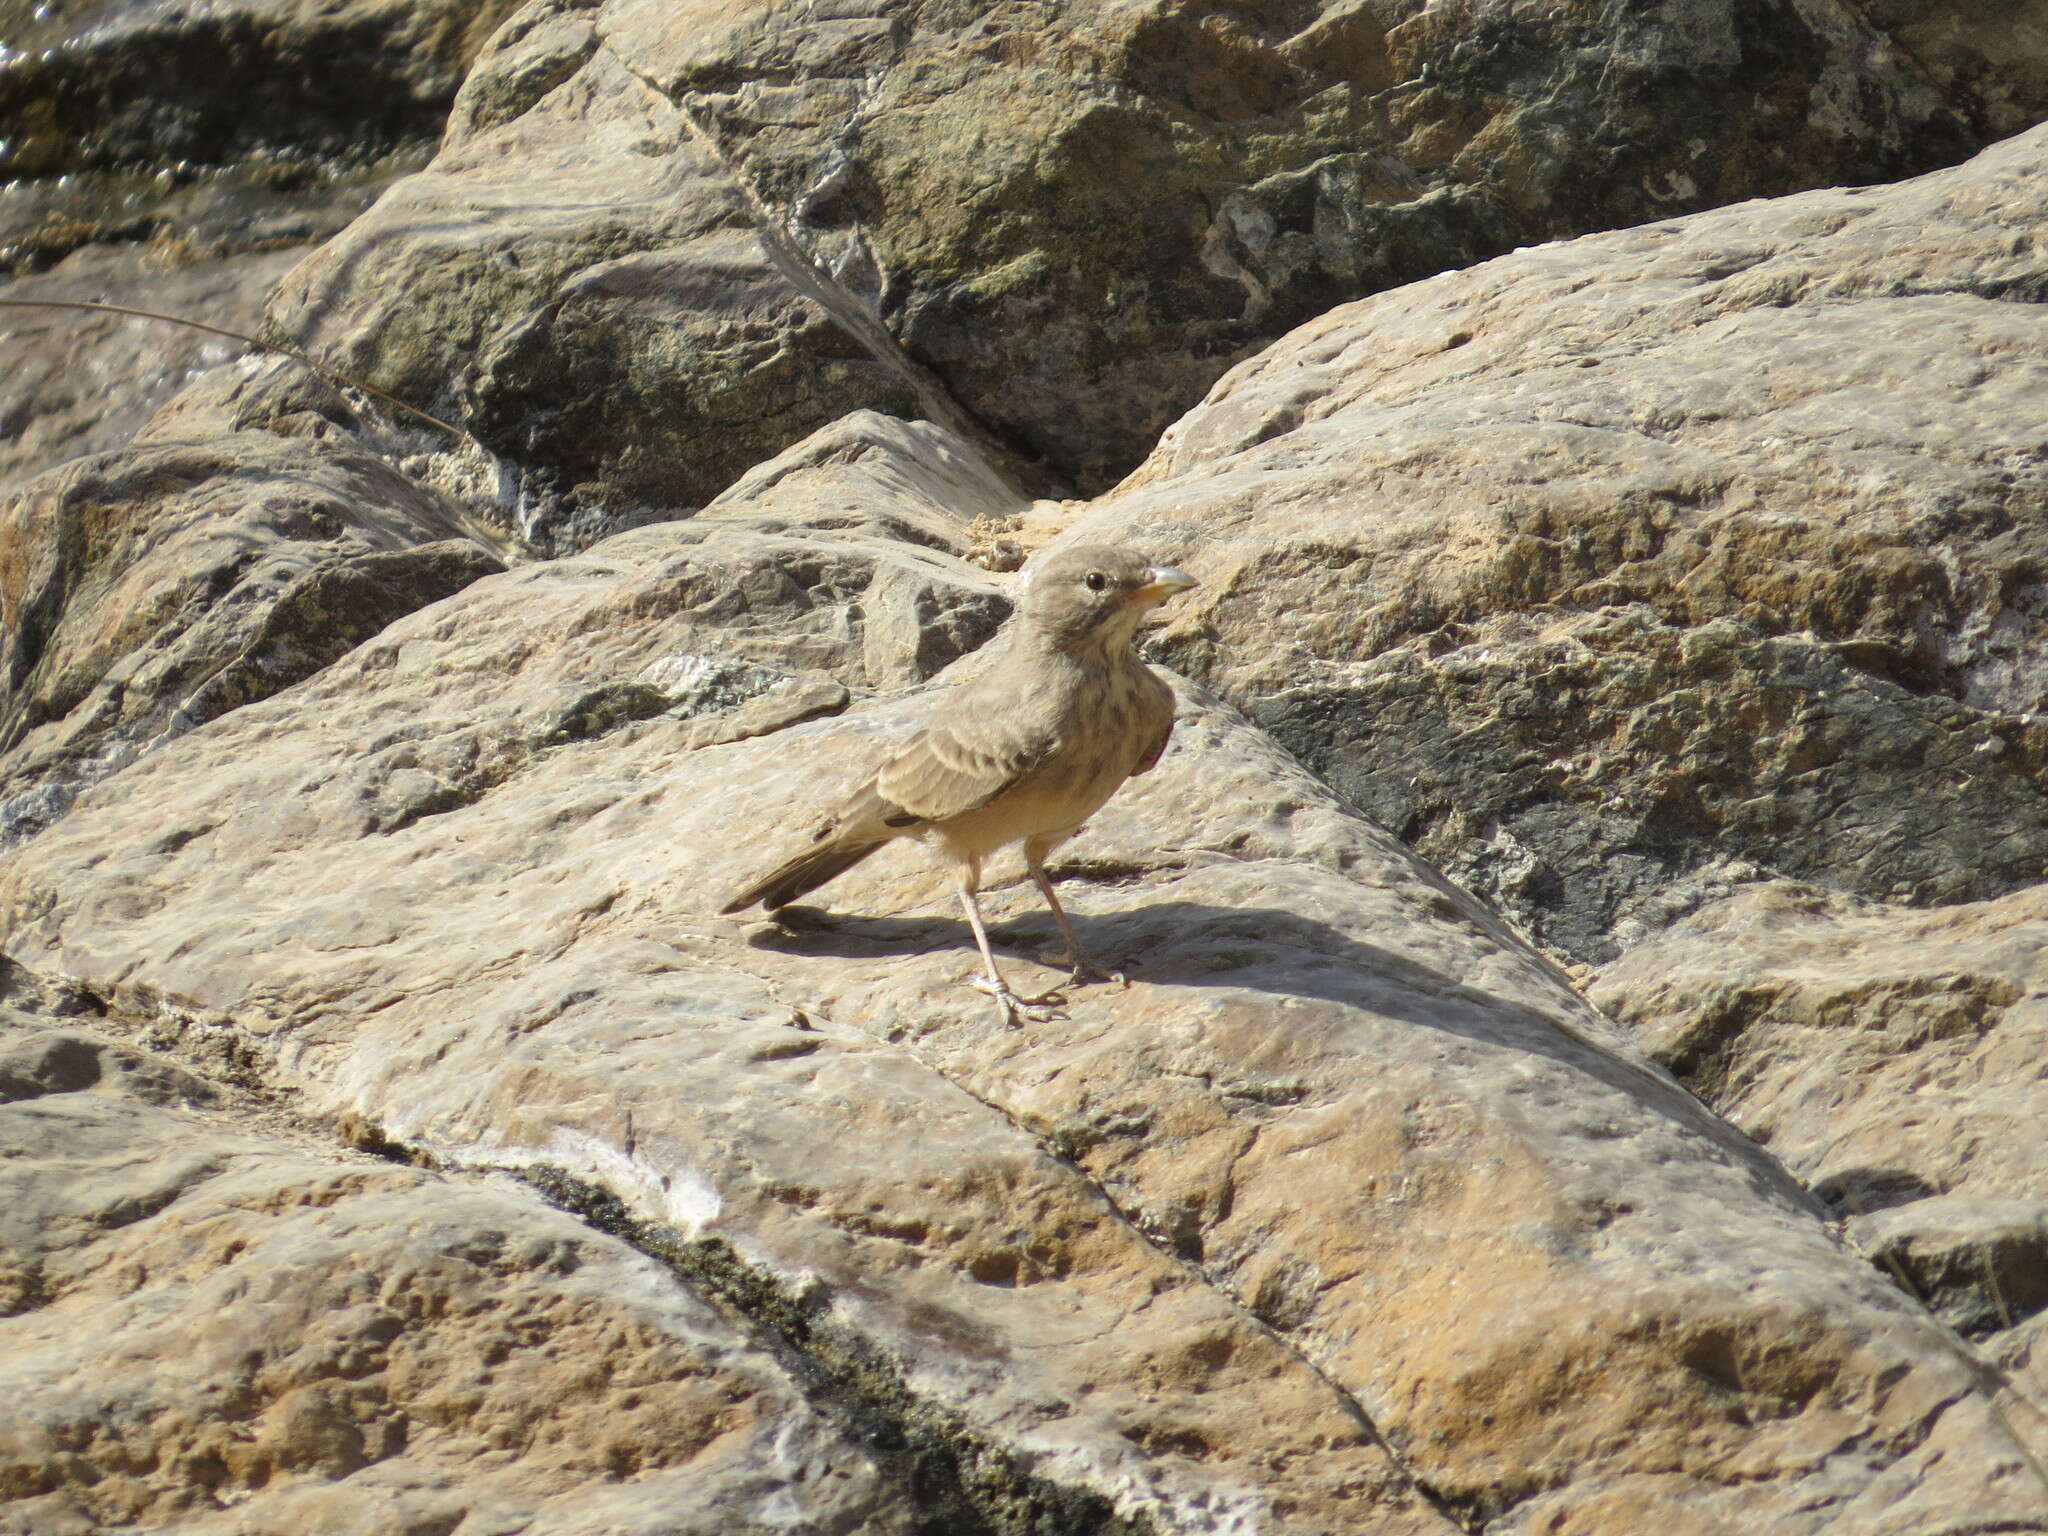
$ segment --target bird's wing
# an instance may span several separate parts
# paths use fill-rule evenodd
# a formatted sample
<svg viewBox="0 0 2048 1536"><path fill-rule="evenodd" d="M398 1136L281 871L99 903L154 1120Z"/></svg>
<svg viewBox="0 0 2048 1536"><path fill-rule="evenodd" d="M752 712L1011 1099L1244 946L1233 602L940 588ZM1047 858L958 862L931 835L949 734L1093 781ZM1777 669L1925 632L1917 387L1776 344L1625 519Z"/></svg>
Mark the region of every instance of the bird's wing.
<svg viewBox="0 0 2048 1536"><path fill-rule="evenodd" d="M1057 731L999 719L953 716L933 722L917 741L877 771L873 789L901 813L884 818L891 827L946 820L989 804L1059 748Z"/></svg>
<svg viewBox="0 0 2048 1536"><path fill-rule="evenodd" d="M1130 776L1134 777L1147 773L1158 763L1171 736L1174 722L1170 714L1160 728L1155 738L1132 769Z"/></svg>
<svg viewBox="0 0 2048 1536"><path fill-rule="evenodd" d="M1148 678L1152 684L1157 705L1156 712L1158 716L1155 735L1131 771L1133 777L1149 772L1159 761L1170 739L1175 721L1175 706L1171 689L1154 673Z"/></svg>

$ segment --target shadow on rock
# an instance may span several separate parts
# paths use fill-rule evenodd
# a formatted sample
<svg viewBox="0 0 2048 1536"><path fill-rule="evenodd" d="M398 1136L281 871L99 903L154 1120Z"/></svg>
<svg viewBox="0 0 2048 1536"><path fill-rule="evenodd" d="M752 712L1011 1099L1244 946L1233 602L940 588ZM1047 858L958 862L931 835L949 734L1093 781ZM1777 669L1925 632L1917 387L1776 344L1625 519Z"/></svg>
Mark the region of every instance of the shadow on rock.
<svg viewBox="0 0 2048 1536"><path fill-rule="evenodd" d="M1278 997L1328 1002L1501 1049L1527 1052L1586 1076L1741 1158L1763 1192L1825 1218L1826 1212L1770 1155L1655 1066L1615 1054L1575 1022L1518 1003L1293 911L1174 901L1107 916L1076 917L1077 931L1096 958L1150 984L1252 990ZM947 917L878 917L794 907L783 909L780 925L756 931L749 943L787 953L860 959L958 949L973 955L973 938L965 921ZM991 925L991 938L1000 951L1037 961L1062 946L1050 915L1041 911Z"/></svg>
<svg viewBox="0 0 2048 1536"><path fill-rule="evenodd" d="M1897 1168L1856 1167L1832 1174L1813 1185L1812 1192L1835 1217L1856 1216L1906 1205L1942 1193L1941 1188L1915 1172Z"/></svg>

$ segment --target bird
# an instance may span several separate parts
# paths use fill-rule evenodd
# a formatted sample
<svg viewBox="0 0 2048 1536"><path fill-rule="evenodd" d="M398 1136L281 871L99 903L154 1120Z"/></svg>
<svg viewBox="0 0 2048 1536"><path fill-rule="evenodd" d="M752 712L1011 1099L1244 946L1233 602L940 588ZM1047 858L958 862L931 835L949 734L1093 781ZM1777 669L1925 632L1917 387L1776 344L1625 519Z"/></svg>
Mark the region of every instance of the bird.
<svg viewBox="0 0 2048 1536"><path fill-rule="evenodd" d="M888 759L812 830L799 851L736 893L720 911L729 916L758 904L772 913L835 878L897 838L917 838L949 863L986 973L972 984L992 997L1008 1027L1053 1017L1059 989L1026 999L1010 987L994 959L978 898L983 864L994 852L1021 841L1026 864L1064 938L1070 986L1125 978L1098 965L1083 947L1044 867L1047 854L1078 831L1127 779L1152 770L1168 743L1176 714L1171 689L1134 651L1137 629L1155 606L1199 584L1184 571L1115 547L1083 544L1044 554L1027 573L1021 600L994 657L977 678L946 696L910 744Z"/></svg>

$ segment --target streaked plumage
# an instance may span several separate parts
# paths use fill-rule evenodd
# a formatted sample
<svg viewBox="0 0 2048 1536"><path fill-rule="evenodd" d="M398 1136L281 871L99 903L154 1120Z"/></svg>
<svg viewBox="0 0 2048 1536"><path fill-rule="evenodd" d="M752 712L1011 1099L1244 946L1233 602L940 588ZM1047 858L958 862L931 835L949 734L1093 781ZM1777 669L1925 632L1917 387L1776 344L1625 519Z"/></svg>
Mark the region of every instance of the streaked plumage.
<svg viewBox="0 0 2048 1536"><path fill-rule="evenodd" d="M804 849L733 897L721 910L731 914L758 903L773 911L834 878L894 838L915 837L940 850L956 867L964 904L989 973L984 984L1012 1023L1027 1005L1003 981L990 951L976 896L983 860L1009 843L1022 842L1028 866L1065 936L1076 982L1099 971L1084 953L1043 869L1044 856L1081 827L1128 777L1150 770L1167 744L1173 721L1172 692L1134 653L1132 639L1149 608L1196 583L1192 577L1118 549L1085 545L1051 554L1032 572L1020 610L1001 643L1007 647L978 679L948 697L914 743L887 762L811 834Z"/></svg>

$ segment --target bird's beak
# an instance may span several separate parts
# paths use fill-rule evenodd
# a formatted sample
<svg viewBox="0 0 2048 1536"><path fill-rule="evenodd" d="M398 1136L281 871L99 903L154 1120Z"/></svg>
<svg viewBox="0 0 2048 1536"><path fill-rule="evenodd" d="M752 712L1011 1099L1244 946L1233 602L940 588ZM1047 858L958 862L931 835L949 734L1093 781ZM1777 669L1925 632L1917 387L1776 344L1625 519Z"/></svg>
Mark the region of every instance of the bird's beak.
<svg viewBox="0 0 2048 1536"><path fill-rule="evenodd" d="M1154 566L1147 569L1148 583L1130 593L1129 601L1149 606L1163 601L1198 585L1197 580L1183 571L1169 566Z"/></svg>

